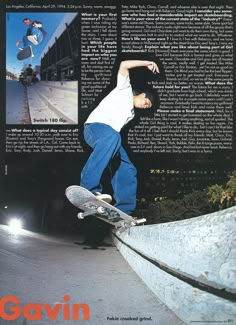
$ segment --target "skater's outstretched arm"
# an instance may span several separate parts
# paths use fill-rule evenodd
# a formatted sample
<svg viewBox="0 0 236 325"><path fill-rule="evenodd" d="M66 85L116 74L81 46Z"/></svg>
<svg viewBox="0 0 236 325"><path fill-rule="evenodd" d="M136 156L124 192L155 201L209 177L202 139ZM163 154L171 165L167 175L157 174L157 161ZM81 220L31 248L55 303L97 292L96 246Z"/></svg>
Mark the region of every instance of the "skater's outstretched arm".
<svg viewBox="0 0 236 325"><path fill-rule="evenodd" d="M121 75L126 76L129 74L129 69L135 68L138 67L146 67L151 71L154 73L159 73L159 69L157 65L154 61L138 60L125 60L127 61L122 61L119 68L119 72Z"/></svg>

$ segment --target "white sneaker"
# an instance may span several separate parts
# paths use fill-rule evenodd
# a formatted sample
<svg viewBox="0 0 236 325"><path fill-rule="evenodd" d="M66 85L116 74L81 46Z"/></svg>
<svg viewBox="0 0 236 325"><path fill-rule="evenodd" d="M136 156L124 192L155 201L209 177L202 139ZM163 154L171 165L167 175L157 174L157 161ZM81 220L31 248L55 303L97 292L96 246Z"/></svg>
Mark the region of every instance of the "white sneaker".
<svg viewBox="0 0 236 325"><path fill-rule="evenodd" d="M36 35L30 35L26 37L28 38L27 39L35 45L38 45L38 43Z"/></svg>
<svg viewBox="0 0 236 325"><path fill-rule="evenodd" d="M99 200L105 201L105 202L109 203L113 200L112 199L111 195L107 194L102 194L99 192L95 192L94 194L97 198Z"/></svg>

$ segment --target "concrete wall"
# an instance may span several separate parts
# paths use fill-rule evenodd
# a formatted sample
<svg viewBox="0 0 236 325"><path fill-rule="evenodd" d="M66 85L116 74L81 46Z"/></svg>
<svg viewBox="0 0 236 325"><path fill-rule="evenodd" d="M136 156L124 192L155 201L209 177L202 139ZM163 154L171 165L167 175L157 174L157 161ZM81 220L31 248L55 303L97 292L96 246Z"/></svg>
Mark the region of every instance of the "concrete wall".
<svg viewBox="0 0 236 325"><path fill-rule="evenodd" d="M236 206L219 212L186 220L156 225L134 227L114 238L117 246L121 253L132 267L162 302L175 312L182 320L189 324L195 321L207 321L224 322L232 319L236 320Z"/></svg>

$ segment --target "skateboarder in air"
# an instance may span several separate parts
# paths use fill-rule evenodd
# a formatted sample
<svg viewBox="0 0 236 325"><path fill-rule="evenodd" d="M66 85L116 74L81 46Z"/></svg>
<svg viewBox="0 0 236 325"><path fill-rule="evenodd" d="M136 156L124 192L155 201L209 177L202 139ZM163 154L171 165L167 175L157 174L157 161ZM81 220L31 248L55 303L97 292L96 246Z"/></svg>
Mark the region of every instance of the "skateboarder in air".
<svg viewBox="0 0 236 325"><path fill-rule="evenodd" d="M24 20L23 18L23 22L28 28L26 33L27 34L23 36L23 38L17 41L16 44L17 48L23 41L23 47L26 47L33 44L36 45L40 44L43 40L42 23L38 21L36 21L30 22L32 21L28 18L25 18Z"/></svg>
<svg viewBox="0 0 236 325"><path fill-rule="evenodd" d="M152 107L154 103L154 98L151 93L145 92L135 93L132 89L129 76L129 69L140 67L145 67L155 73L159 73L159 69L156 63L152 61L138 60L127 60L120 63L117 79L117 86L105 97L91 114L85 122L84 133L84 137L86 142L93 150L81 173L81 186L98 195L102 192L101 180L104 170L108 167L110 168L112 175L111 183L116 207L131 216L136 206L137 174L136 169L129 159L127 154L121 143L121 139L120 132L124 125L134 118L134 108L146 110ZM99 198L103 198L103 193Z"/></svg>

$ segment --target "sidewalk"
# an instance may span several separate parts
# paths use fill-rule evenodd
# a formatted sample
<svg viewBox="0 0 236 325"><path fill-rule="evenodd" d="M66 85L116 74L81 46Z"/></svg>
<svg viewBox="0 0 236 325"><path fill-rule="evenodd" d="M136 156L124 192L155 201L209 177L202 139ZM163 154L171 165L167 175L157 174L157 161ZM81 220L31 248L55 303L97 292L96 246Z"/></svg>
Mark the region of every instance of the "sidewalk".
<svg viewBox="0 0 236 325"><path fill-rule="evenodd" d="M48 81L41 81L27 87L27 92L29 108L31 119L32 124L78 124L78 81L66 81L60 82Z"/></svg>

